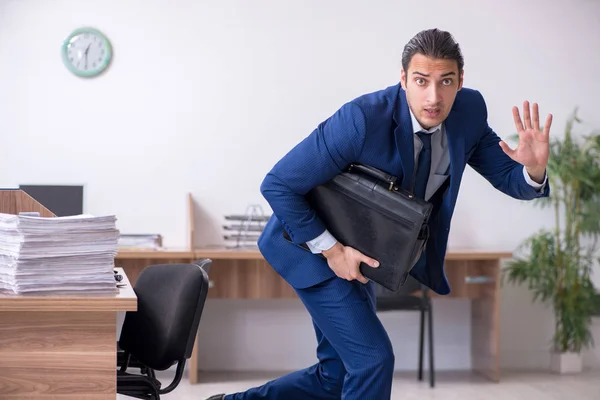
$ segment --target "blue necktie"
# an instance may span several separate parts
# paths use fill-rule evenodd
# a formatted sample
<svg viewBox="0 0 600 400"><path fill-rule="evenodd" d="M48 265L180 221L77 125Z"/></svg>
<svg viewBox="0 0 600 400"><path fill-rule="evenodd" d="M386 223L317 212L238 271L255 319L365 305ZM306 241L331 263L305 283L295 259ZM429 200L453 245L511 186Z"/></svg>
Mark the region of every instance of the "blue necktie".
<svg viewBox="0 0 600 400"><path fill-rule="evenodd" d="M423 146L419 154L415 176L414 195L424 200L431 166L431 133L421 131L417 132L423 144Z"/></svg>

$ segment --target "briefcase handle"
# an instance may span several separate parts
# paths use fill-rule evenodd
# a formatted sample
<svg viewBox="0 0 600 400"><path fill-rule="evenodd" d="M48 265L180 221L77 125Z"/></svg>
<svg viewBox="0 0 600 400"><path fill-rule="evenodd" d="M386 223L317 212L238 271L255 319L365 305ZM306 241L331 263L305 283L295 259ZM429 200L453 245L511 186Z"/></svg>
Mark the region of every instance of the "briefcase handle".
<svg viewBox="0 0 600 400"><path fill-rule="evenodd" d="M389 186L389 190L392 190L398 177L394 176L371 166L360 164L353 164L355 163L349 165L348 172L349 172L353 169L371 176L379 180L386 182Z"/></svg>

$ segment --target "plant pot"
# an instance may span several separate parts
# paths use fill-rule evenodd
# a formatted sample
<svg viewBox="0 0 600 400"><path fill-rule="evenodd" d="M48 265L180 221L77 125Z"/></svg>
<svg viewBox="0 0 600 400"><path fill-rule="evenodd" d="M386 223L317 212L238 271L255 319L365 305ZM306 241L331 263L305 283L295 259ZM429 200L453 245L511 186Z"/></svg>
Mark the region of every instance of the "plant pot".
<svg viewBox="0 0 600 400"><path fill-rule="evenodd" d="M569 352L551 352L551 371L561 374L569 374L578 373L582 371L583 366L583 362L581 353Z"/></svg>

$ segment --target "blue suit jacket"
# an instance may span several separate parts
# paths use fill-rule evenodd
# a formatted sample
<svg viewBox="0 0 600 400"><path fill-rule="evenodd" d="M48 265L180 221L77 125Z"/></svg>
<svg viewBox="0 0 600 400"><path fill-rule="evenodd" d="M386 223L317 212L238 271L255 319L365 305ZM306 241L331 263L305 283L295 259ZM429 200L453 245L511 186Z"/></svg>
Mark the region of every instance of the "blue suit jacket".
<svg viewBox="0 0 600 400"><path fill-rule="evenodd" d="M355 162L374 166L398 177L402 187L407 189L414 169L414 139L410 114L404 89L398 84L379 91L363 95L345 104L284 156L265 177L260 188L274 213L258 241L259 248L266 260L292 287L301 288L309 287L335 275L325 260L285 240L282 234L285 228L294 243L299 244L312 240L327 229L303 196L314 187L327 181L343 171L350 163ZM526 200L549 195L549 184L540 194L524 180L522 166L508 157L498 145L499 138L487 124L487 109L482 95L476 90L464 88L458 92L450 113L445 122L447 141L450 153L449 187L438 213L430 222L431 237L426 248L426 263L414 267L410 275L440 295L451 293L443 268L449 231L461 180L466 164L470 165L497 189L514 198Z"/></svg>

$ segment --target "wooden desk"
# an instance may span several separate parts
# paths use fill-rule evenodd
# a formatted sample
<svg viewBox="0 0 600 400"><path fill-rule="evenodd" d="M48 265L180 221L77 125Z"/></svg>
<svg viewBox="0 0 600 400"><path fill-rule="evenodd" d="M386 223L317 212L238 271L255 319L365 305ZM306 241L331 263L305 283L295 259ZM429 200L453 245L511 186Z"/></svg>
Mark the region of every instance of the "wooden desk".
<svg viewBox="0 0 600 400"><path fill-rule="evenodd" d="M41 400L45 399L60 400L116 400L116 331L117 311L137 311L137 298L125 274L121 271L127 284L117 295L94 296L83 295L65 296L33 296L0 295L0 398L8 400Z"/></svg>
<svg viewBox="0 0 600 400"><path fill-rule="evenodd" d="M511 258L513 253L475 250L450 250L446 255L445 269L452 291L450 295L443 297L468 299L472 301L471 314L471 334L472 340L471 349L473 369L495 382L500 380L499 342L500 316L499 312L500 288L500 263L502 259ZM266 262L258 250L217 249L197 249L194 253L194 259L209 258L213 261L210 273L210 278L214 285L209 291L209 298L257 299L272 298L296 298L295 292ZM190 382L197 382L197 369L192 369L190 364Z"/></svg>
<svg viewBox="0 0 600 400"><path fill-rule="evenodd" d="M473 369L496 383L500 378L499 343L500 316L499 312L500 268L500 260L513 257L511 252L454 249L447 252L445 269L452 291L448 298L463 298L471 300L471 349ZM297 297L294 291L267 263L258 250L241 250L218 248L205 248L192 251L179 250L167 251L120 251L115 262L124 268L133 283L142 269L154 263L188 263L201 258L209 258L213 261L209 275L213 286L209 291L208 298L249 299L276 299ZM198 382L198 363L197 350L198 342L197 337L189 366L189 381L193 384ZM442 296L432 295L435 299Z"/></svg>

